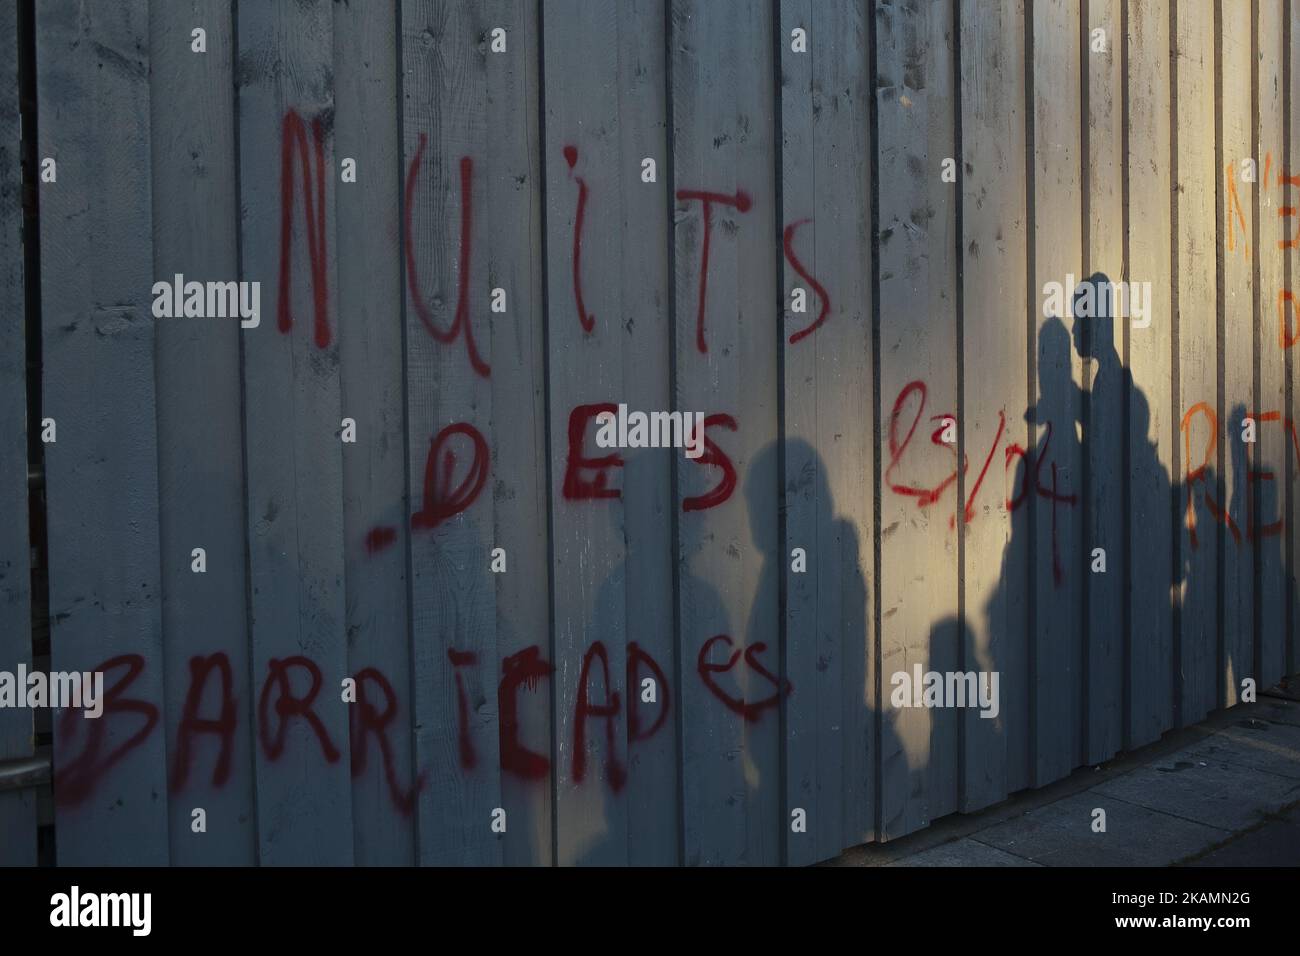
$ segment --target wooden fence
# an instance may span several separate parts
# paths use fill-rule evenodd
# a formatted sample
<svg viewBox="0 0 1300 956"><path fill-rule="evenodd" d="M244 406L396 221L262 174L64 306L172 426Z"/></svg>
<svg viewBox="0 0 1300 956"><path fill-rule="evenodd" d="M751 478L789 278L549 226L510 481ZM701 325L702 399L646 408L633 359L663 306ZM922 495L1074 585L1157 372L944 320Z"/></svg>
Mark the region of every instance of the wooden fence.
<svg viewBox="0 0 1300 956"><path fill-rule="evenodd" d="M1300 0L463 0L41 3L0 13L0 496L17 504L0 534L0 670L33 663L32 608L49 603L49 669L105 672L105 716L55 715L51 725L56 859L69 864L806 864L985 806L1154 740L1297 670L1295 343L1300 33ZM596 446L599 414L619 407L706 415L704 453ZM155 318L153 286L183 280L259 282L261 319ZM897 681L931 672L998 672L998 709L900 706ZM0 790L0 863L35 860L38 802L32 788ZM40 742L30 710L0 708L0 762L29 759ZM28 462L45 478L28 542ZM29 588L31 554L47 555L48 585ZM26 401L27 351L39 356L39 389ZM24 70L35 99L19 111Z"/></svg>

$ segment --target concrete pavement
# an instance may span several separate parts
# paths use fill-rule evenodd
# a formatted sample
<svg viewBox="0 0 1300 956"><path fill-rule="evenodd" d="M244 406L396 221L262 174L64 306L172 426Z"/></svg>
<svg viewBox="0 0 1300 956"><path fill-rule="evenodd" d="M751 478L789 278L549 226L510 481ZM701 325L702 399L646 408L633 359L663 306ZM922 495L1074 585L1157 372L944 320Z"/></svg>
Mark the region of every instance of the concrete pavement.
<svg viewBox="0 0 1300 956"><path fill-rule="evenodd" d="M926 830L886 843L853 848L824 866L1300 866L1300 698L1294 677L1290 686L1252 703L1218 712L1199 725L1166 735L1161 741L1098 766L1082 768L1064 780L1040 790L1026 791L976 814L947 816ZM1105 832L1094 829L1097 809L1105 811Z"/></svg>

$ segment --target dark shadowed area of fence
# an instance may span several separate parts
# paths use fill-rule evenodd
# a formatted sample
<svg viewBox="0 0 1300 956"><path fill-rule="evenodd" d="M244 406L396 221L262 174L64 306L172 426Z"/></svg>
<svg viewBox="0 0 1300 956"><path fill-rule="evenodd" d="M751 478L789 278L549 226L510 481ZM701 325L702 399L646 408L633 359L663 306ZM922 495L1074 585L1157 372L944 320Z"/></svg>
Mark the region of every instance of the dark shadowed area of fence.
<svg viewBox="0 0 1300 956"><path fill-rule="evenodd" d="M105 672L105 716L0 708L0 767L29 763L50 737L56 859L69 864L807 864L867 841L892 839L1155 740L1297 670L1295 353L1300 0L543 0L42 2L0 12L0 493L11 510L0 536L0 666ZM704 451L597 446L602 411L702 412ZM261 319L155 317L155 282L259 282ZM35 862L41 800L11 772L0 792L0 863ZM997 672L997 707L924 707L929 672ZM33 615L48 604L49 656L31 640Z"/></svg>

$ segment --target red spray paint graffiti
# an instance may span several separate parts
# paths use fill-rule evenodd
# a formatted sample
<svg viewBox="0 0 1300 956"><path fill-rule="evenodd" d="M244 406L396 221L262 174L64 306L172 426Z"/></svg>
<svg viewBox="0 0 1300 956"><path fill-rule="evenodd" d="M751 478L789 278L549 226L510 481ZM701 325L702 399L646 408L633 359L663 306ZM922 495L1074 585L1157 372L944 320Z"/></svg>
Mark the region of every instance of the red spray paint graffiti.
<svg viewBox="0 0 1300 956"><path fill-rule="evenodd" d="M461 187L460 252L458 267L458 293L456 310L451 327L444 332L438 328L420 290L419 274L416 263L413 230L414 203L421 165L427 141L426 134L420 133L418 147L407 172L403 217L408 287L415 310L425 328L436 341L443 344L451 344L463 331L471 366L478 375L487 378L491 369L478 352L470 319L468 294L470 273L472 218L472 179L473 161L469 156L462 157L459 164Z"/></svg>
<svg viewBox="0 0 1300 956"><path fill-rule="evenodd" d="M825 288L802 264L795 253L793 247L794 236L799 227L813 220L806 218L794 222L785 227L783 234L783 248L785 257L798 275L810 285L820 300L819 314L812 324L790 336L788 342L792 345L809 336L825 322L831 307L830 298Z"/></svg>
<svg viewBox="0 0 1300 956"><path fill-rule="evenodd" d="M489 454L486 439L475 427L467 423L457 423L444 427L432 441L426 463L423 507L412 518L412 529L432 529L448 519L464 511L474 503L484 487L489 469ZM451 445L453 437L458 435L466 437L471 442L472 454L468 468L460 483L453 487L452 478L455 473L456 457Z"/></svg>
<svg viewBox="0 0 1300 956"><path fill-rule="evenodd" d="M662 669L652 656L634 641L627 644L626 685L628 689L628 741L633 742L649 739L654 736L666 721L669 712L671 695L667 678ZM649 669L660 693L659 711L653 723L647 729L642 730L639 709L637 705L638 697L634 690L639 686L639 672L642 664Z"/></svg>
<svg viewBox="0 0 1300 956"><path fill-rule="evenodd" d="M696 460L700 465L720 468L723 473L719 483L710 491L702 495L683 498L681 509L685 512L701 511L715 507L727 501L733 493L737 483L737 476L735 468L729 457L718 448L706 434L704 441L704 453ZM730 415L718 413L706 417L703 424L706 430L712 426L719 426L735 432L738 428L736 420Z"/></svg>
<svg viewBox="0 0 1300 956"><path fill-rule="evenodd" d="M571 773L575 784L587 778L587 724L593 718L605 721L605 757L602 779L616 794L624 788L629 777L615 750L620 715L627 714L626 743L649 741L666 726L671 707L671 689L664 669L647 650L632 641L627 647L626 668L627 704L611 681L608 649L598 640L585 651L573 703L574 751ZM91 670L123 674L105 691L103 716L91 721L72 709L60 719L55 778L55 799L62 807L83 804L112 769L149 737L160 721L159 708L146 700L125 697L125 691L145 672L145 661L140 655L125 655L108 660ZM232 666L225 652L190 659L190 681L176 735L177 744L169 787L175 792L191 786L197 736L207 734L218 737L220 748L209 786L218 790L230 780L239 718ZM273 763L284 757L290 744L289 727L293 720L306 721L327 764L339 763L341 756L319 713L330 705L319 666L306 656L269 659L255 714L256 737L265 758ZM378 668L366 667L353 675L356 698L348 707L351 776L360 778L368 769L371 740L377 742L385 782L394 806L403 814L410 814L427 782L427 772L418 772L410 786L402 786L390 733L400 716L400 699L388 678ZM770 672L759 658L767 646L761 642L735 651L724 664L709 661L709 650L720 641L731 647L731 638L719 634L702 647L697 665L702 682L728 709L752 723L794 690L791 685ZM523 690L533 691L555 671L536 644L504 659L497 691L500 770L527 780L545 779L551 771L550 759L523 744L518 697ZM462 675L479 663L477 652L448 649L448 659L455 671L458 755L461 768L473 771L478 765L470 721L469 689ZM714 678L733 670L743 658L744 665L773 686L773 694L751 701L725 691ZM127 714L141 719L131 736L107 753L103 751L110 729ZM654 676L656 694L640 703L636 690L647 673ZM216 715L204 716L205 693L210 684L218 689ZM71 746L84 723L87 735L79 753L65 760L63 750ZM593 701L591 683L598 662L604 702ZM647 726L637 703L658 707L653 719Z"/></svg>
<svg viewBox="0 0 1300 956"><path fill-rule="evenodd" d="M433 438L426 462L421 510L412 514L411 525L414 530L432 530L447 520L467 510L478 498L486 482L490 464L490 454L485 436L469 423L455 423L444 428ZM392 545L396 539L396 529L390 526L377 526L368 532L363 542L368 553L375 554ZM471 449L469 465L459 484L453 486L457 459L451 443L457 435L468 439Z"/></svg>
<svg viewBox="0 0 1300 956"><path fill-rule="evenodd" d="M189 661L190 681L177 731L177 747L172 770L171 791L181 791L187 783L193 759L194 736L198 734L216 734L220 740L220 750L211 781L212 786L219 788L227 782L230 773L237 719L232 670L227 653L219 652L210 656L195 655ZM220 707L218 717L205 719L199 715L208 678L214 672L219 679Z"/></svg>
<svg viewBox="0 0 1300 956"><path fill-rule="evenodd" d="M324 156L324 134L320 118L314 118L311 124L313 145L309 148L304 122L296 111L290 110L283 119L281 151L281 220L277 324L280 332L286 334L292 329L291 295L292 228L294 201L294 153L296 149L301 169L305 227L310 265L314 313L314 338L316 346L323 349L331 344L331 332L328 321L327 246ZM315 159L314 173L311 159Z"/></svg>
<svg viewBox="0 0 1300 956"><path fill-rule="evenodd" d="M591 458L585 450L588 427L601 413L617 413L617 405L607 402L575 406L570 413L568 424L568 445L562 489L563 498L570 501L621 498L621 488L608 486L611 469L624 467L624 459L616 452ZM705 434L703 453L694 462L703 467L714 467L723 471L716 487L703 494L683 498L681 509L687 512L707 510L722 504L732 497L738 480L733 461ZM704 428L719 427L735 432L739 427L733 416L723 413L705 416Z"/></svg>
<svg viewBox="0 0 1300 956"><path fill-rule="evenodd" d="M579 188L573 235L572 256L572 281L576 307L580 323L585 332L592 333L594 326L594 316L587 312L584 302L581 280L581 260L582 236L589 190L585 178L575 174L574 178ZM575 167L579 156L576 147L568 145L562 150L571 172Z"/></svg>
<svg viewBox="0 0 1300 956"><path fill-rule="evenodd" d="M608 487L609 469L623 467L624 459L616 453L595 457L588 457L584 450L587 427L600 413L617 413L617 406L612 403L597 403L577 406L571 410L568 423L568 449L562 489L563 496L567 501L614 498L621 497L621 489ZM593 477L586 477L583 472L596 472Z"/></svg>
<svg viewBox="0 0 1300 956"><path fill-rule="evenodd" d="M905 482L894 476L903 462L924 413L927 397L927 388L924 382L917 380L906 384L897 395L891 412L887 433L889 456L883 479L892 493L916 499L917 507L927 507L940 501L950 488L954 488L958 475L967 473L969 462L964 456L961 465L932 486ZM1077 506L1077 494L1063 492L1058 485L1057 464L1051 463L1051 486L1044 482L1043 472L1050 459L1052 424L1046 421L1044 439L1025 467L1020 489L1005 500L1007 510L1013 512L1023 505L1031 491L1037 496L1052 502L1051 529L1054 581L1059 586L1064 583L1064 568L1059 550L1057 519L1057 505ZM1006 430L1006 415L999 409L997 428L979 472L969 492L962 515L963 523L970 524L975 520L980 493ZM956 449L942 438L946 421L956 421L955 415L943 414L930 417L929 421L941 423L931 434L931 443L944 449L956 459ZM1008 442L1004 448L1004 469L1009 472L1018 460L1031 458L1030 453L1018 443ZM915 407L905 433L899 436L906 409L914 403ZM955 527L956 515L949 519L949 527Z"/></svg>
<svg viewBox="0 0 1300 956"><path fill-rule="evenodd" d="M281 660L273 658L268 661L269 675L263 686L258 705L259 740L268 759L277 760L284 754L289 718L298 717L305 720L318 738L326 762L337 763L341 755L331 739L323 723L312 707L321 689L322 677L319 667L310 659L299 654ZM310 684L304 697L295 695L290 670L299 670L308 676ZM271 706L273 690L275 723L272 731Z"/></svg>
<svg viewBox="0 0 1300 956"><path fill-rule="evenodd" d="M499 741L501 769L527 780L537 780L547 776L550 765L549 759L526 748L520 741L520 723L518 715L518 693L523 688L535 690L540 679L549 678L553 671L552 665L541 658L540 648L534 645L502 660L503 675L498 687Z"/></svg>
<svg viewBox="0 0 1300 956"><path fill-rule="evenodd" d="M91 669L110 675L122 670L122 676L107 687L101 717L88 720L77 710L67 710L59 721L54 788L55 801L63 808L83 804L112 769L149 738L160 721L159 707L148 701L124 696L127 689L146 671L144 657L130 653L110 659ZM225 651L191 657L189 683L178 723L168 789L175 793L190 787L198 735L215 735L220 746L208 786L218 790L230 782L239 717L232 665ZM257 737L266 758L274 763L284 756L288 743L288 726L291 718L305 719L316 736L326 762L337 763L341 756L316 710L323 680L319 666L308 657L299 656L270 660L256 711ZM357 698L349 711L352 776L357 777L366 772L369 738L377 738L386 780L395 806L404 814L413 809L415 796L426 783L422 773L409 789L398 782L396 758L388 734L398 717L399 700L387 677L376 668L365 668L355 675ZM105 754L105 742L118 720L130 715L139 719L133 734ZM204 717L205 692L210 685L218 690L214 715ZM76 755L64 756L75 743L80 728L85 728L85 740ZM307 686L304 694L295 691L293 675L305 675ZM372 686L382 698L382 706L376 706Z"/></svg>
<svg viewBox="0 0 1300 956"><path fill-rule="evenodd" d="M420 773L411 787L403 789L398 779L396 763L386 729L397 719L398 707L397 697L388 679L377 668L365 668L353 675L356 685L356 703L349 708L351 775L356 779L364 774L368 760L368 741L372 735L378 739L385 778L394 806L404 815L411 815L415 808L417 795L426 785L426 773ZM373 684L385 699L382 711L375 707L367 687Z"/></svg>
<svg viewBox="0 0 1300 956"><path fill-rule="evenodd" d="M1224 167L1225 201L1224 220L1226 224L1225 246L1228 253L1237 249L1237 230L1242 233L1241 254L1248 261L1251 257L1251 247L1246 238L1248 234L1244 214L1244 209L1237 186L1238 177L1235 171L1235 163L1229 159ZM1293 318L1297 313L1296 298L1290 289L1278 289L1279 347L1284 350L1294 346L1300 339L1300 329L1292 332ZM1291 175L1280 168L1275 180L1270 178L1272 160L1271 151L1265 154L1263 175L1256 188L1268 189L1273 187L1292 188L1300 187L1300 175ZM1281 250L1300 248L1300 233L1276 240L1276 247ZM1298 217L1297 206L1286 204L1285 199L1278 209L1279 218L1286 220Z"/></svg>
<svg viewBox="0 0 1300 956"><path fill-rule="evenodd" d="M701 648L697 660L697 670L701 680L712 694L730 710L742 716L746 721L755 722L759 720L764 710L778 706L781 696L788 696L794 691L791 683L772 674L757 658L767 647L766 643L758 642L742 650L737 648L723 664L710 661L709 654L714 645L720 642L729 647L734 646L731 637L721 633L706 641ZM713 675L727 673L733 670L742 657L749 668L772 684L774 691L768 696L752 702L728 693L715 682Z"/></svg>
<svg viewBox="0 0 1300 956"><path fill-rule="evenodd" d="M614 793L621 792L627 780L627 769L618 761L615 748L616 722L620 712L620 695L610 685L607 653L602 641L595 641L588 649L584 656L578 681L577 700L575 705L573 755L571 776L575 783L581 783L585 777L586 761L586 727L588 718L596 717L605 720L606 752L605 778ZM606 702L598 705L591 702L589 696L589 678L592 661L599 659Z"/></svg>
<svg viewBox="0 0 1300 956"><path fill-rule="evenodd" d="M734 196L715 192L692 190L677 190L676 197L678 201L698 200L703 204L702 213L703 226L701 248L701 264L699 278L697 324L697 347L700 353L708 353L705 333L705 311L712 232L712 209L715 204L735 208L741 213L747 213L753 205L750 194L738 189Z"/></svg>
<svg viewBox="0 0 1300 956"><path fill-rule="evenodd" d="M1247 469L1245 488L1246 513L1244 517L1245 535L1230 512L1211 492L1209 468L1216 454L1220 425L1216 411L1210 403L1202 401L1194 404L1185 412L1180 424L1184 445L1184 469L1183 482L1186 493L1184 524L1193 550L1200 548L1199 528L1195 504L1195 494L1199 485L1202 500L1213 521L1223 524L1228 530L1235 545L1241 546L1242 542L1281 534L1285 527L1284 518L1263 524L1255 531L1256 482L1277 480L1273 471L1251 468ZM1277 410L1246 414L1257 423L1279 422L1289 436L1293 453L1300 461L1300 440L1293 420ZM1193 467L1193 433L1198 417L1209 427L1197 466ZM1247 455L1251 445L1247 443Z"/></svg>
<svg viewBox="0 0 1300 956"><path fill-rule="evenodd" d="M56 760L53 784L55 802L62 806L74 806L82 803L92 794L103 779L123 758L147 739L159 721L159 710L154 704L140 699L123 697L124 693L146 668L144 658L137 654L125 654L105 661L93 670L108 674L120 670L125 672L104 693L103 711L99 718L90 720L74 709L65 711L59 723L59 743L61 751L75 735L78 727L86 727L86 741L75 758ZM103 752L109 727L116 715L134 714L143 720L131 736L107 753Z"/></svg>

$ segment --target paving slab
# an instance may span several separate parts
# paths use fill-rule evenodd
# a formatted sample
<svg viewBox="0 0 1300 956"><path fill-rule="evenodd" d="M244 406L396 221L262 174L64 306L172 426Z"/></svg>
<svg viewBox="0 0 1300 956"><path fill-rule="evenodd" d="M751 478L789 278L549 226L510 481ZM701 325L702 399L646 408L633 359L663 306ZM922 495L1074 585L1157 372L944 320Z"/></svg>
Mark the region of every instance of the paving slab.
<svg viewBox="0 0 1300 956"><path fill-rule="evenodd" d="M1300 779L1300 726L1271 722L1255 719L1247 719L1228 726L1185 750L1185 757L1196 762L1217 760L1226 764L1246 767L1293 779Z"/></svg>
<svg viewBox="0 0 1300 956"><path fill-rule="evenodd" d="M1267 814L1275 812L1300 799L1300 780L1264 770L1236 758L1228 759L1223 748L1208 749L1210 742L1202 741L1097 786L1094 791L1151 809L1229 831L1245 829L1254 825Z"/></svg>
<svg viewBox="0 0 1300 956"><path fill-rule="evenodd" d="M1300 803L1276 819L1233 838L1228 843L1187 862L1190 866L1273 867L1294 867L1300 865Z"/></svg>
<svg viewBox="0 0 1300 956"><path fill-rule="evenodd" d="M1066 798L975 834L973 840L1048 866L1165 866L1196 854L1230 837L1229 831L1153 810L1122 799L1111 799L1093 789ZM1100 807L1106 811L1106 832L1098 833L1092 831L1093 809Z"/></svg>
<svg viewBox="0 0 1300 956"><path fill-rule="evenodd" d="M917 853L885 865L891 867L910 866L925 867L1032 867L1042 865L968 838L964 838Z"/></svg>
<svg viewBox="0 0 1300 956"><path fill-rule="evenodd" d="M1257 703L1242 705L1240 708L1246 716L1267 720L1273 722L1300 726L1300 704L1291 701L1265 697L1260 699Z"/></svg>

